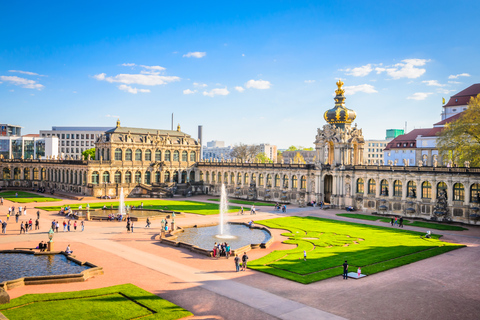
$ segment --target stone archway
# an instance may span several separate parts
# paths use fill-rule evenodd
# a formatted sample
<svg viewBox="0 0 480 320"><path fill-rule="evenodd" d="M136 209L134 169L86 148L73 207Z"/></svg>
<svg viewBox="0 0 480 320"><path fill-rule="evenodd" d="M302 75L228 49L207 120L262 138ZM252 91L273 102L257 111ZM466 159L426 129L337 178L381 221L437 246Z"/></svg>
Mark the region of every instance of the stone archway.
<svg viewBox="0 0 480 320"><path fill-rule="evenodd" d="M324 200L323 198L324 203L331 203L331 198L333 187L333 179L332 175L328 175L330 174L324 176L324 190L323 195L324 193Z"/></svg>

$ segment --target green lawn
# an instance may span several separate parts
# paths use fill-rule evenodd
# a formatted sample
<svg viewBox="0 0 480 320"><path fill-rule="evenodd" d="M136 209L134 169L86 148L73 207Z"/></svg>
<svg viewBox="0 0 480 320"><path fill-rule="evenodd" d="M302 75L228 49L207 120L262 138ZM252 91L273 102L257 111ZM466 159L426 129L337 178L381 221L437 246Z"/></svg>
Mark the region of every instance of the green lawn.
<svg viewBox="0 0 480 320"><path fill-rule="evenodd" d="M204 215L219 214L219 205L215 204L191 201L158 200L146 200L142 201L125 201L126 204L137 207L143 202L143 209L159 209L180 212L192 213ZM114 209L118 209L119 201L112 201L108 202L90 203L90 209L103 208L104 204L108 209L112 205ZM62 206L37 206L37 208L49 211L59 211ZM83 209L86 209L87 202L83 203L75 204L70 204L71 210L77 210L81 204ZM229 212L237 212L241 207L229 206Z"/></svg>
<svg viewBox="0 0 480 320"><path fill-rule="evenodd" d="M408 220L403 220L403 224L409 226L420 227L439 230L458 231L469 230L463 227L446 224L434 223L430 222L418 221L411 222ZM337 216L366 220L374 221L378 221L387 223L391 223L391 218L387 218L379 216L368 215L360 214L355 214L346 213L342 214L337 214Z"/></svg>
<svg viewBox="0 0 480 320"><path fill-rule="evenodd" d="M9 320L22 320L26 319L47 320L54 319L58 320L79 319L83 320L96 319L109 319L116 320L141 318L146 319L177 319L192 315L190 312L174 304L144 290L131 284L125 284L105 288L81 291L41 294L28 294L12 300L7 304L0 305L0 310Z"/></svg>
<svg viewBox="0 0 480 320"><path fill-rule="evenodd" d="M289 230L289 232L281 234L290 238L284 242L297 246L289 250L276 250L262 258L250 262L248 267L267 273L306 284L336 276L341 275L343 262L347 259L350 266L349 270L355 272L360 265L362 273L369 275L414 262L462 247L463 246L440 241L438 235L432 235L431 239L421 238L425 233L341 221L311 217L287 217L268 220L255 221L270 228ZM303 250L307 251L307 261L303 260Z"/></svg>
<svg viewBox="0 0 480 320"><path fill-rule="evenodd" d="M2 197L6 200L19 203L40 202L61 201L61 199L48 197L44 197L44 196L27 192L21 191L3 191L5 192L0 192L0 197ZM18 196L16 197L15 195L17 192Z"/></svg>
<svg viewBox="0 0 480 320"><path fill-rule="evenodd" d="M228 199L228 202L236 204L246 205L250 205L250 206L254 205L259 206L275 206L275 204L274 203L258 202L248 201L242 200ZM209 201L215 201L220 202L220 199L218 198L214 199L206 199Z"/></svg>

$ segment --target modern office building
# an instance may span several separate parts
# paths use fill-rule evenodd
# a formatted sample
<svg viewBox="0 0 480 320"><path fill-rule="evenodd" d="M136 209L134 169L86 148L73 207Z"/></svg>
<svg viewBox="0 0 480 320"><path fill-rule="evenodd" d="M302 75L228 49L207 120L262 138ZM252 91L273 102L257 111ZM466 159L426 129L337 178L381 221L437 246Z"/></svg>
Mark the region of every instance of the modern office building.
<svg viewBox="0 0 480 320"><path fill-rule="evenodd" d="M260 144L260 152L265 153L265 154L268 158L274 162L278 161L277 160L277 147L276 145L264 144Z"/></svg>
<svg viewBox="0 0 480 320"><path fill-rule="evenodd" d="M21 137L11 136L0 136L0 158L7 159L43 159L47 158L58 157L58 137L52 137L44 138L37 135L26 135Z"/></svg>
<svg viewBox="0 0 480 320"><path fill-rule="evenodd" d="M44 138L56 136L58 139L58 152L63 157L69 156L75 159L80 159L83 151L95 147L95 142L98 137L107 131L113 129L112 127L61 127L53 126L51 130L40 130L40 137Z"/></svg>
<svg viewBox="0 0 480 320"><path fill-rule="evenodd" d="M223 141L211 140L213 141L207 142L207 147L203 147L203 159L215 159L219 160L224 159L231 159L231 155L232 147L230 146L225 147L225 142Z"/></svg>
<svg viewBox="0 0 480 320"><path fill-rule="evenodd" d="M20 126L8 124L0 124L0 136L21 136L21 131L22 127Z"/></svg>

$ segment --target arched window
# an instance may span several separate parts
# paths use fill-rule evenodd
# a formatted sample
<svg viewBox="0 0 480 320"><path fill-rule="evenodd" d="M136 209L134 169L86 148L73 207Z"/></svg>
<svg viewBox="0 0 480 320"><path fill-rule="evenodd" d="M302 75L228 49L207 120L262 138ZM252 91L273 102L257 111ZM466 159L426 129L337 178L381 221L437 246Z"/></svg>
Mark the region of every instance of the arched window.
<svg viewBox="0 0 480 320"><path fill-rule="evenodd" d="M264 185L264 175L260 173L259 176L259 185L262 186Z"/></svg>
<svg viewBox="0 0 480 320"><path fill-rule="evenodd" d="M473 203L480 203L480 184L472 184L470 188L470 202Z"/></svg>
<svg viewBox="0 0 480 320"><path fill-rule="evenodd" d="M4 168L3 171L3 180L8 180L12 179L10 177L10 169L6 168Z"/></svg>
<svg viewBox="0 0 480 320"><path fill-rule="evenodd" d="M292 178L292 188L297 188L297 179L296 175L293 175Z"/></svg>
<svg viewBox="0 0 480 320"><path fill-rule="evenodd" d="M230 178L230 182L233 186L235 183L235 174L233 173L231 173Z"/></svg>
<svg viewBox="0 0 480 320"><path fill-rule="evenodd" d="M409 181L407 184L407 196L412 198L416 198L416 183L413 181Z"/></svg>
<svg viewBox="0 0 480 320"><path fill-rule="evenodd" d="M374 179L369 179L368 184L368 194L376 194L376 183Z"/></svg>
<svg viewBox="0 0 480 320"><path fill-rule="evenodd" d="M142 151L139 149L138 148L135 152L135 161L141 161L142 159Z"/></svg>
<svg viewBox="0 0 480 320"><path fill-rule="evenodd" d="M301 189L306 189L307 185L306 186L307 182L306 184L306 178L303 174L303 176L301 176Z"/></svg>
<svg viewBox="0 0 480 320"><path fill-rule="evenodd" d="M166 150L165 153L165 161L166 161L170 162L171 160L171 152L168 150Z"/></svg>
<svg viewBox="0 0 480 320"><path fill-rule="evenodd" d="M215 183L216 181L216 173L214 172L212 172L211 179L212 183Z"/></svg>
<svg viewBox="0 0 480 320"><path fill-rule="evenodd" d="M242 182L242 177L241 173L238 173L237 178L237 183L239 186Z"/></svg>
<svg viewBox="0 0 480 320"><path fill-rule="evenodd" d="M203 171L200 171L200 181L203 181L204 177Z"/></svg>
<svg viewBox="0 0 480 320"><path fill-rule="evenodd" d="M30 169L28 168L24 168L24 180L30 180Z"/></svg>
<svg viewBox="0 0 480 320"><path fill-rule="evenodd" d="M18 168L14 168L14 180L20 180L21 170Z"/></svg>
<svg viewBox="0 0 480 320"><path fill-rule="evenodd" d="M272 185L272 176L269 174L267 174L267 178L266 183L267 187L271 187Z"/></svg>
<svg viewBox="0 0 480 320"><path fill-rule="evenodd" d="M244 178L244 185L248 185L249 183L249 177L248 173L245 173Z"/></svg>
<svg viewBox="0 0 480 320"><path fill-rule="evenodd" d="M106 183L110 183L110 175L108 171L107 171L103 173L103 182Z"/></svg>
<svg viewBox="0 0 480 320"><path fill-rule="evenodd" d="M173 175L173 182L177 182L178 183L179 182L178 177L178 171L175 171Z"/></svg>
<svg viewBox="0 0 480 320"><path fill-rule="evenodd" d="M41 170L41 178L42 182L44 180L46 180L46 170L47 169L43 168Z"/></svg>
<svg viewBox="0 0 480 320"><path fill-rule="evenodd" d="M135 183L141 183L142 179L141 181L141 172L139 171L138 170L135 174Z"/></svg>
<svg viewBox="0 0 480 320"><path fill-rule="evenodd" d="M454 184L454 189L453 200L456 201L464 201L465 199L465 192L463 184L459 183L455 183L457 184Z"/></svg>
<svg viewBox="0 0 480 320"><path fill-rule="evenodd" d="M401 197L402 195L402 182L399 180L395 180L394 183L394 196L397 197Z"/></svg>
<svg viewBox="0 0 480 320"><path fill-rule="evenodd" d="M251 183L255 183L256 184L257 179L255 178L257 178L255 173L252 173L251 179Z"/></svg>
<svg viewBox="0 0 480 320"><path fill-rule="evenodd" d="M159 171L156 171L155 174L155 180L154 180L156 184L159 184L161 180L161 175Z"/></svg>
<svg viewBox="0 0 480 320"><path fill-rule="evenodd" d="M114 156L114 160L119 161L123 160L122 159L122 150L120 148L116 148L115 151Z"/></svg>
<svg viewBox="0 0 480 320"><path fill-rule="evenodd" d="M117 183L121 183L121 173L120 171L116 171L114 177L114 182Z"/></svg>
<svg viewBox="0 0 480 320"><path fill-rule="evenodd" d="M424 181L422 184L422 199L431 199L432 195L432 188L431 184L427 181Z"/></svg>
<svg viewBox="0 0 480 320"><path fill-rule="evenodd" d="M228 173L225 172L224 175L224 183L227 184L228 184Z"/></svg>
<svg viewBox="0 0 480 320"><path fill-rule="evenodd" d="M132 161L132 151L131 149L127 149L125 153L125 160L128 161Z"/></svg>
<svg viewBox="0 0 480 320"><path fill-rule="evenodd" d="M384 180L381 180L381 195L386 196L390 195L389 194L388 185L388 181L386 179L382 179Z"/></svg>
<svg viewBox="0 0 480 320"><path fill-rule="evenodd" d="M437 198L439 197L442 191L445 193L445 197L447 197L447 188L448 190L446 183L444 182L439 182L437 185Z"/></svg>
<svg viewBox="0 0 480 320"><path fill-rule="evenodd" d="M151 150L149 149L148 148L145 152L145 161L151 161Z"/></svg>
<svg viewBox="0 0 480 320"><path fill-rule="evenodd" d="M155 152L155 161L160 161L162 160L161 158L161 154L162 156L161 150L157 149Z"/></svg>
<svg viewBox="0 0 480 320"><path fill-rule="evenodd" d="M206 181L205 179L206 183L208 183L210 182L210 174L207 170L206 175Z"/></svg>
<svg viewBox="0 0 480 320"><path fill-rule="evenodd" d="M196 160L196 153L195 151L191 151L190 154L190 161L195 162Z"/></svg>
<svg viewBox="0 0 480 320"><path fill-rule="evenodd" d="M221 183L222 182L221 178L222 180L222 176L220 172L217 174L218 183Z"/></svg>
<svg viewBox="0 0 480 320"><path fill-rule="evenodd" d="M175 150L173 154L173 160L174 162L178 162L179 160L179 151Z"/></svg>
<svg viewBox="0 0 480 320"><path fill-rule="evenodd" d="M132 181L132 175L130 171L127 171L125 174L125 183L131 183Z"/></svg>
<svg viewBox="0 0 480 320"><path fill-rule="evenodd" d="M39 180L39 172L37 168L34 168L33 171L33 180Z"/></svg>
<svg viewBox="0 0 480 320"><path fill-rule="evenodd" d="M280 187L280 178L278 174L275 175L274 187Z"/></svg>
<svg viewBox="0 0 480 320"><path fill-rule="evenodd" d="M144 183L148 185L152 184L151 183L151 173L150 171L146 171L144 177Z"/></svg>
<svg viewBox="0 0 480 320"><path fill-rule="evenodd" d="M84 173L83 184L86 185L87 185L87 172L85 171Z"/></svg>
<svg viewBox="0 0 480 320"><path fill-rule="evenodd" d="M181 176L181 183L186 183L187 181L187 171L182 171ZM221 176L219 173L219 178L220 180Z"/></svg>
<svg viewBox="0 0 480 320"><path fill-rule="evenodd" d="M362 178L358 178L360 179L357 179L357 188L356 192L362 194L364 193L364 180Z"/></svg>
<svg viewBox="0 0 480 320"><path fill-rule="evenodd" d="M104 159L105 159L105 155L103 147L101 150L101 158Z"/></svg>
<svg viewBox="0 0 480 320"><path fill-rule="evenodd" d="M168 171L166 171L164 175L164 182L170 182L170 172Z"/></svg>
<svg viewBox="0 0 480 320"><path fill-rule="evenodd" d="M182 151L182 160L183 162L187 162L188 160L188 152L186 151Z"/></svg>
<svg viewBox="0 0 480 320"><path fill-rule="evenodd" d="M190 182L195 182L195 173L196 172L192 171L190 173Z"/></svg>
<svg viewBox="0 0 480 320"><path fill-rule="evenodd" d="M95 170L92 174L92 184L98 184L99 182L99 173L96 171Z"/></svg>
<svg viewBox="0 0 480 320"><path fill-rule="evenodd" d="M288 188L289 179L287 175L284 175L283 178L283 186L284 188Z"/></svg>

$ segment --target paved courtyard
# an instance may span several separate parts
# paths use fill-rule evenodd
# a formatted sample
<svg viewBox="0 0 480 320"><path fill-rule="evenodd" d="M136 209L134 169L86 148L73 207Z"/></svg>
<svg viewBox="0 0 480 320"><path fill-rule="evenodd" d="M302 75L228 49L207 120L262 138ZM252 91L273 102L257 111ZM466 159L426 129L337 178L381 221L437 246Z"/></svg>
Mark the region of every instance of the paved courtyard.
<svg viewBox="0 0 480 320"><path fill-rule="evenodd" d="M343 281L341 276L305 285L252 270L236 273L232 259L205 257L185 249L163 245L154 239L159 232L160 220L153 220L152 227L147 229L142 222L137 222L133 233L127 233L125 223L88 221L84 232L60 232L54 236L55 250L64 250L69 243L77 258L103 267L105 274L81 283L50 285L27 286L10 290L9 295L13 298L29 293L59 292L97 288L124 283L131 283L160 296L194 313L197 319L343 319L477 319L480 312L480 227L471 227L468 231L456 232L435 230L435 234L444 234L443 240L467 245L467 247L357 280ZM46 240L51 219L63 219L58 214L41 211L41 231L19 236L19 225L11 218L7 228L7 235L0 235L0 249L10 249L16 247L34 247L42 240ZM276 212L270 207L261 207L256 216L229 214L229 221L248 221L252 219L266 219L290 215L323 217L375 225L388 226L384 223L336 217L337 210L322 211L317 208L296 208L290 205L286 214ZM255 249L248 253L250 260L258 258L276 249L283 249L291 247L282 243L281 230L272 229L275 241L269 249ZM217 222L218 216L187 215L176 219L177 225L184 226ZM4 206L0 207L0 219L5 220L7 209L11 202L5 201ZM34 204L26 204L29 208L27 218L35 218ZM405 226L405 229L422 231L426 229ZM188 200L206 200L208 197L198 197ZM79 203L72 200L66 200L62 203ZM89 199L90 203L103 201Z"/></svg>

